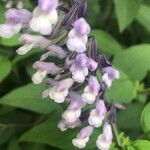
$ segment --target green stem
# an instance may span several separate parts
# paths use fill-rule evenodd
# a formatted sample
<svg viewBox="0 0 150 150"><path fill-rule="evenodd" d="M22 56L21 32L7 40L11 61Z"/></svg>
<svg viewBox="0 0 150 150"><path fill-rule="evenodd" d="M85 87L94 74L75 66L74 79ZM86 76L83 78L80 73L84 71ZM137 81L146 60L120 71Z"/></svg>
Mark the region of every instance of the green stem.
<svg viewBox="0 0 150 150"><path fill-rule="evenodd" d="M115 123L112 124L112 129L115 137L116 143L119 148L123 149L122 146L118 133L117 127Z"/></svg>
<svg viewBox="0 0 150 150"><path fill-rule="evenodd" d="M150 95L150 88L146 89L145 89L138 91L138 94Z"/></svg>

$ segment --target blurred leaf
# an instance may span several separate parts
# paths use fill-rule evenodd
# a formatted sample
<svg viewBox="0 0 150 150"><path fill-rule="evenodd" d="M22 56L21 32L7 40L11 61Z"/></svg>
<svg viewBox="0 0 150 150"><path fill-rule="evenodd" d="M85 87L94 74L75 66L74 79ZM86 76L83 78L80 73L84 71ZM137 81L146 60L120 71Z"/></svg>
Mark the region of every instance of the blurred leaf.
<svg viewBox="0 0 150 150"><path fill-rule="evenodd" d="M141 118L141 124L144 131L146 132L150 131L150 103L148 103L145 107L142 113Z"/></svg>
<svg viewBox="0 0 150 150"><path fill-rule="evenodd" d="M133 145L136 149L137 150L149 150L150 146L150 141L142 140L138 140L134 142Z"/></svg>
<svg viewBox="0 0 150 150"><path fill-rule="evenodd" d="M127 74L132 81L141 81L145 76L148 70L150 70L150 45L148 44L141 44L143 45L138 45L131 47L120 53L115 56L113 63L114 65Z"/></svg>
<svg viewBox="0 0 150 150"><path fill-rule="evenodd" d="M0 145L1 145L7 142L11 137L14 133L15 130L11 128L9 128L1 127L0 130Z"/></svg>
<svg viewBox="0 0 150 150"><path fill-rule="evenodd" d="M3 5L2 4L1 2L0 4L0 25L2 22L3 24L5 20L4 15L5 9Z"/></svg>
<svg viewBox="0 0 150 150"><path fill-rule="evenodd" d="M143 105L142 105L139 103L135 103L127 105L127 109L125 110L120 111L118 114L118 120L117 118L119 128L123 129L130 128L134 129L134 127L136 131L137 128L140 128L140 117L143 109Z"/></svg>
<svg viewBox="0 0 150 150"><path fill-rule="evenodd" d="M12 138L8 146L8 150L21 150L17 140L18 139Z"/></svg>
<svg viewBox="0 0 150 150"><path fill-rule="evenodd" d="M112 99L122 103L129 103L131 102L134 95L134 85L128 77L127 75L120 71L120 78L119 80L115 80L112 86L108 92L107 91L108 99L111 100L112 100Z"/></svg>
<svg viewBox="0 0 150 150"><path fill-rule="evenodd" d="M139 12L138 13L136 18L138 22L142 25L148 30L150 31L150 6L145 5L141 5L140 8Z"/></svg>
<svg viewBox="0 0 150 150"><path fill-rule="evenodd" d="M21 44L21 42L19 40L20 34L19 33L17 34L12 37L8 39L9 38L0 38L0 44L4 46L10 46L8 47L17 46Z"/></svg>
<svg viewBox="0 0 150 150"><path fill-rule="evenodd" d="M112 55L118 54L116 53L121 52L122 48L120 44L114 39L115 38L111 36L111 35L104 31L99 29L93 29L91 33L91 34L95 36L98 43L98 45L104 53Z"/></svg>
<svg viewBox="0 0 150 150"><path fill-rule="evenodd" d="M7 58L0 56L0 82L10 73L11 69L11 64L9 60Z"/></svg>
<svg viewBox="0 0 150 150"><path fill-rule="evenodd" d="M49 99L42 99L42 90L43 92L46 88L46 86L42 85L37 85L29 84L22 87L18 88L11 92L6 95L0 99L0 104L2 104L17 107L29 110L40 113L48 113L59 107L59 105L55 104L52 100L48 98Z"/></svg>
<svg viewBox="0 0 150 150"><path fill-rule="evenodd" d="M127 150L137 150L132 146L127 146Z"/></svg>
<svg viewBox="0 0 150 150"><path fill-rule="evenodd" d="M24 141L40 143L46 144L59 148L66 150L73 150L77 149L72 145L72 139L74 139L79 131L79 129L77 129L69 130L65 132L61 132L57 127L57 125L60 119L61 115L61 111L59 109L59 113L55 111L55 113L52 113L50 118L45 122L35 127L29 131L24 134L21 138L20 141ZM95 142L97 137L100 133L100 129L99 129L95 131L91 137L89 142L88 143L86 150L89 149L95 148L96 150L96 146Z"/></svg>
<svg viewBox="0 0 150 150"><path fill-rule="evenodd" d="M87 6L88 4L87 11L87 20L89 24L93 26L94 24L95 26L96 19L97 14L98 16L99 10L99 6L98 1L100 0L94 0L90 1L92 0L87 0Z"/></svg>
<svg viewBox="0 0 150 150"><path fill-rule="evenodd" d="M139 9L140 3L140 1L138 0L114 0L115 7L115 11L117 16L118 23L120 32L121 32L127 27L131 24L137 13Z"/></svg>

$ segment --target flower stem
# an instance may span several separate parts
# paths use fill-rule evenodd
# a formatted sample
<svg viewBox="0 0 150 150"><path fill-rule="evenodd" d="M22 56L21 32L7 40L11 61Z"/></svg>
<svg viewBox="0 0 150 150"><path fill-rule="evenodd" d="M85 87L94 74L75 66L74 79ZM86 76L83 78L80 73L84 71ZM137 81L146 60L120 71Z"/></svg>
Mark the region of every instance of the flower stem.
<svg viewBox="0 0 150 150"><path fill-rule="evenodd" d="M115 123L112 124L112 129L115 137L116 143L119 148L123 149L120 139L118 133L117 127Z"/></svg>

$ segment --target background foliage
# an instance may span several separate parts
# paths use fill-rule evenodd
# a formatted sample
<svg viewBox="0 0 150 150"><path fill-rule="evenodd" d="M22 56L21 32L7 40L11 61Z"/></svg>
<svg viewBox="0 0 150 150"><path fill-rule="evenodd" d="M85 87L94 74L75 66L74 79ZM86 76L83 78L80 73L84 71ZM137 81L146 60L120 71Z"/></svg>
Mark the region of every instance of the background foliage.
<svg viewBox="0 0 150 150"><path fill-rule="evenodd" d="M149 100L150 90L150 14L150 0L87 0L88 4L87 19L92 27L92 33L97 39L98 44L100 48L108 58L112 61L114 66L121 72L121 78L115 82L111 90L107 94L109 100L114 99L126 105L127 109L123 111L118 111L117 124L119 132L118 138L122 146L120 149L129 150L150 150L150 104ZM42 99L41 94L45 86L43 85L36 86L31 83L31 76L33 72L32 63L39 58L40 49L36 49L24 56L17 56L15 51L20 45L18 39L19 35L17 35L10 39L0 38L0 150L57 150L61 149L66 150L72 150L74 149L71 143L72 138L74 138L79 129L68 131L62 134L57 128L57 123L60 118L60 115L63 109L61 106L54 103L49 99L45 100ZM100 130L95 131L86 149L92 150L96 149L94 141L100 133ZM25 7L31 10L37 2L33 1L27 0L24 1ZM1 1L0 4L0 23L4 22L4 18L3 14L5 10L4 5ZM111 149L114 150L119 150L114 142Z"/></svg>

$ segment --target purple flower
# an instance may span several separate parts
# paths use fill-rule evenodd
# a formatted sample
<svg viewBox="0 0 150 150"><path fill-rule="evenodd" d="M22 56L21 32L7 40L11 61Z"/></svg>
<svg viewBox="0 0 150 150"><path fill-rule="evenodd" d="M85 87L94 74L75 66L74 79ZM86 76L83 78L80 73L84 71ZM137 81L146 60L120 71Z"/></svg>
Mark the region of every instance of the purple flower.
<svg viewBox="0 0 150 150"><path fill-rule="evenodd" d="M104 150L109 150L110 146L111 145L113 136L112 133L111 125L107 124L106 123L103 130L103 134L100 135L97 139L96 144L99 149Z"/></svg>
<svg viewBox="0 0 150 150"><path fill-rule="evenodd" d="M0 27L0 36L5 38L9 38L12 37L12 36L20 31L24 25L28 24L31 18L31 13L27 10L23 9L19 10L15 9L11 9L7 11L6 11L5 15L6 19L6 23L5 24L1 24Z"/></svg>
<svg viewBox="0 0 150 150"><path fill-rule="evenodd" d="M95 101L97 94L98 96L98 94L100 90L100 85L96 77L92 76L90 76L88 85L85 87L84 92L82 95L83 101L89 104L95 103L93 102Z"/></svg>
<svg viewBox="0 0 150 150"><path fill-rule="evenodd" d="M110 87L111 86L114 79L119 79L120 76L118 71L111 67L107 67L103 68L103 77L102 78L104 82L105 82L108 87Z"/></svg>
<svg viewBox="0 0 150 150"><path fill-rule="evenodd" d="M97 128L101 126L104 119L107 111L103 100L99 100L96 105L96 109L93 109L90 114L88 121L90 125L96 127Z"/></svg>
<svg viewBox="0 0 150 150"><path fill-rule="evenodd" d="M46 48L46 49L49 51L45 53L41 56L40 60L44 60L50 56L59 57L57 58L64 59L67 55L67 54L65 50L63 50L63 48L56 45L52 45L50 46Z"/></svg>
<svg viewBox="0 0 150 150"><path fill-rule="evenodd" d="M74 80L75 81L79 83L80 83L84 82L85 78L88 74L88 70L87 66L88 58L85 54L78 54L76 57L75 62L71 65L70 70L72 73L72 77Z"/></svg>
<svg viewBox="0 0 150 150"><path fill-rule="evenodd" d="M53 26L57 23L58 17L57 9L56 9L58 5L58 0L39 0L39 7L36 7L33 12L33 17L31 21L30 22L30 27L32 31L33 29L33 31L41 33L43 35L48 35L52 32L53 28Z"/></svg>
<svg viewBox="0 0 150 150"><path fill-rule="evenodd" d="M7 22L17 24L22 23L20 24L25 24L29 23L29 22L31 18L31 14L28 10L24 9L19 10L15 9L9 9L9 10L5 12L5 17L7 21Z"/></svg>
<svg viewBox="0 0 150 150"><path fill-rule="evenodd" d="M79 148L83 148L87 145L86 144L89 140L89 138L93 131L93 127L89 126L88 126L84 128L79 132L80 133L76 136L78 137L72 140L73 145Z"/></svg>
<svg viewBox="0 0 150 150"><path fill-rule="evenodd" d="M57 0L38 0L38 4L40 9L47 12L52 11L52 10L57 8L58 4L59 1Z"/></svg>
<svg viewBox="0 0 150 150"><path fill-rule="evenodd" d="M40 61L38 61L33 64L33 68L37 70L37 72L32 76L32 80L34 84L38 84L42 82L46 76L47 74L51 74L54 75L59 73L62 69L63 68L60 68L53 63L49 63Z"/></svg>
<svg viewBox="0 0 150 150"><path fill-rule="evenodd" d="M25 44L16 51L19 55L23 55L25 54L33 48L37 47L44 48L48 47L51 42L52 41L50 41L42 36L34 35L24 34L20 37L20 41Z"/></svg>
<svg viewBox="0 0 150 150"><path fill-rule="evenodd" d="M74 28L70 31L68 35L67 46L70 51L76 51L78 53L82 53L86 50L86 46L88 38L88 35L90 31L90 27L87 23L84 18L81 18L77 20L74 24Z"/></svg>

